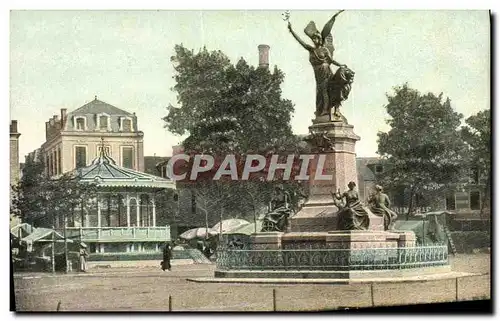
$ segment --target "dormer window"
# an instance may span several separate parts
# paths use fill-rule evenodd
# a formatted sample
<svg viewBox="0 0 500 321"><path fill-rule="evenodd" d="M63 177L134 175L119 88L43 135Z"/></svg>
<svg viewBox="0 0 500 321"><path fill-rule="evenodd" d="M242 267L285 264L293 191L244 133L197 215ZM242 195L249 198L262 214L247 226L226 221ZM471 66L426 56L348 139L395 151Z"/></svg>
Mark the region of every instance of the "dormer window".
<svg viewBox="0 0 500 321"><path fill-rule="evenodd" d="M75 129L78 130L86 130L86 118L82 116L78 117L75 117Z"/></svg>
<svg viewBox="0 0 500 321"><path fill-rule="evenodd" d="M132 128L132 119L128 117L121 117L120 120L120 131L126 132L130 132L133 131Z"/></svg>
<svg viewBox="0 0 500 321"><path fill-rule="evenodd" d="M100 116L100 121L99 119L100 124L99 128L105 130L107 129L108 125L108 117L106 116Z"/></svg>
<svg viewBox="0 0 500 321"><path fill-rule="evenodd" d="M97 129L100 130L105 130L109 131L111 130L110 117L108 114L102 113L97 115Z"/></svg>

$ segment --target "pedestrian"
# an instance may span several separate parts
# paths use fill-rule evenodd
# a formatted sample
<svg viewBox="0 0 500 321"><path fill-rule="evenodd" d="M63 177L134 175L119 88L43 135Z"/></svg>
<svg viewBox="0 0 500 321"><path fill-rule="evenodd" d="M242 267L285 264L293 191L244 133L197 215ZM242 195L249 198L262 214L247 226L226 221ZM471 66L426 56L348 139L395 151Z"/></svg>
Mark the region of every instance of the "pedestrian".
<svg viewBox="0 0 500 321"><path fill-rule="evenodd" d="M165 243L165 245L163 251L163 261L161 262L162 270L164 271L166 270L171 271L171 263L170 263L172 256L172 251L171 247L169 243Z"/></svg>
<svg viewBox="0 0 500 321"><path fill-rule="evenodd" d="M81 242L80 252L79 250L80 266L80 272L86 272L86 259L88 256L88 254L86 250L86 245L82 243Z"/></svg>

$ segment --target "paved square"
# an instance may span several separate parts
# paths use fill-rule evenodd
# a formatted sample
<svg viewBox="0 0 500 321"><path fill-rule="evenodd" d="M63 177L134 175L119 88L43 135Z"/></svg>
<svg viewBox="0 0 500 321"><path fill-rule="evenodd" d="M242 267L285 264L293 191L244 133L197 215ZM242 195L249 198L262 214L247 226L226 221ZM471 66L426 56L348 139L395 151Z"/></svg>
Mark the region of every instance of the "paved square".
<svg viewBox="0 0 500 321"><path fill-rule="evenodd" d="M132 268L95 270L85 274L55 275L36 273L16 273L14 281L15 287L16 307L18 311L55 311L61 301L60 311L168 311L168 298L172 295L172 311L273 311L273 289L276 289L276 310L281 311L294 311L335 309L341 307L372 307L372 288L370 284L346 284L338 285L316 284L303 285L271 284L250 284L202 283L188 282L186 278L208 277L213 275L214 265L194 265L174 266L173 272L164 272L155 268ZM373 302L376 306L389 305L454 301L456 297L456 279L420 282L380 284L373 284ZM490 274L458 279L458 300L465 300L490 298ZM486 254L460 255L450 259L453 269L457 271L479 273L490 273L490 256Z"/></svg>

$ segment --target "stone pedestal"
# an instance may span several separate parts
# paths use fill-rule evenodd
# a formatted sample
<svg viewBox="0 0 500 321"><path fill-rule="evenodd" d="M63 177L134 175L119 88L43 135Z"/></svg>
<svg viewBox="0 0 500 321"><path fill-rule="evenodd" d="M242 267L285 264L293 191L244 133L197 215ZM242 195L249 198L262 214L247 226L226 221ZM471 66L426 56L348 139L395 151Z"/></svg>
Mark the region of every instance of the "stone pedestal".
<svg viewBox="0 0 500 321"><path fill-rule="evenodd" d="M353 231L348 231L311 232L291 232L280 235L279 239L274 239L280 244L275 244L276 247L284 249L343 249L347 250L362 249L398 248L409 247L415 247L416 238L414 232L408 231Z"/></svg>
<svg viewBox="0 0 500 321"><path fill-rule="evenodd" d="M344 117L339 121L330 121L328 116L320 117L313 120L313 125L309 127L310 134L307 139L317 156L311 161L309 169L309 197L303 208L290 219L288 230L292 232L325 232L337 229L337 215L338 209L334 204L332 197L330 193L338 190L345 191L349 182L358 182L356 163L355 144L361 138L353 132L353 126L348 124ZM374 216L368 209L370 222L369 230L383 231L383 217ZM324 158L322 174L331 176L329 180L319 179L317 173L318 161Z"/></svg>
<svg viewBox="0 0 500 321"><path fill-rule="evenodd" d="M353 126L341 121L339 122L321 122L317 118L309 128L311 134L308 139L313 149L317 152L315 159L311 161L309 169L310 176L309 187L309 198L306 204L311 206L325 204L333 204L330 192L339 190L344 191L350 181L358 182L356 163L355 144L361 138L353 132ZM325 159L322 174L331 176L331 180L319 180L315 174L321 154ZM314 138L323 136L327 138L331 141L329 143L319 142Z"/></svg>
<svg viewBox="0 0 500 321"><path fill-rule="evenodd" d="M282 232L262 232L250 235L250 239L251 249L254 250L276 250L281 249L281 238L284 233Z"/></svg>

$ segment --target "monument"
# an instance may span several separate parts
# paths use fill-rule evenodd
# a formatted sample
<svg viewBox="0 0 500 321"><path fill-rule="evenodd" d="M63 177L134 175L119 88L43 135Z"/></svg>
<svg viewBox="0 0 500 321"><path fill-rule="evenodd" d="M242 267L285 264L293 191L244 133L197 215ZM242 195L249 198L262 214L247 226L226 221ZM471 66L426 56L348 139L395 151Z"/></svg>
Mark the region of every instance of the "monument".
<svg viewBox="0 0 500 321"><path fill-rule="evenodd" d="M323 174L332 176L330 180L317 180L315 175L310 175L308 200L298 213L289 217L284 215L285 209L281 207L273 212L276 218L286 217L287 227L280 230L275 228L278 224L269 224L262 232L251 235L248 249L239 251L221 251L217 263L216 277L299 278L327 278L344 279L417 275L449 271L446 246L426 247L417 247L415 235L412 231L394 231L393 226L397 215L391 210L388 196L382 193L382 187L377 186L377 192L366 205L359 198L356 188L357 179L355 145L361 138L354 133L354 128L341 113L342 102L348 99L355 73L346 66L335 61L332 56L334 49L331 32L336 19L343 10L333 15L319 33L314 22L309 22L304 31L311 39L314 45L307 44L295 33L289 20L289 13L284 14L291 34L309 53L309 60L313 68L316 82L316 97L315 116L306 139L315 156L309 168L309 173L315 173L319 158L325 158ZM268 222L280 221L270 214ZM331 65L338 66L336 72L332 72Z"/></svg>

